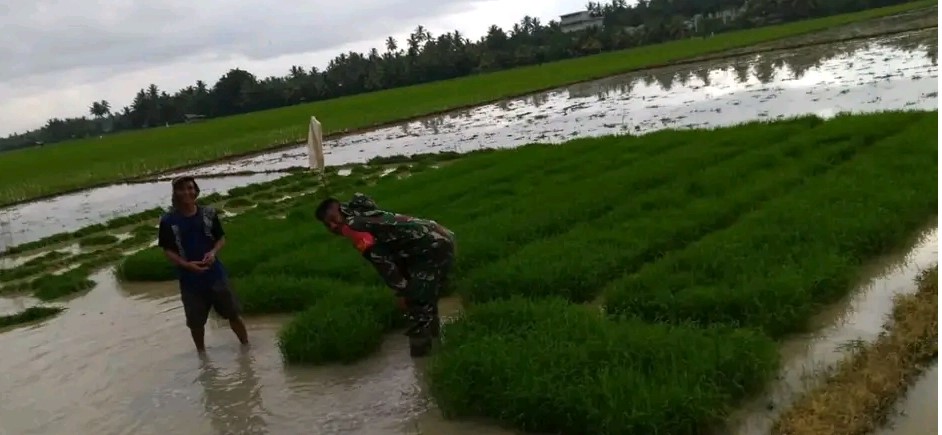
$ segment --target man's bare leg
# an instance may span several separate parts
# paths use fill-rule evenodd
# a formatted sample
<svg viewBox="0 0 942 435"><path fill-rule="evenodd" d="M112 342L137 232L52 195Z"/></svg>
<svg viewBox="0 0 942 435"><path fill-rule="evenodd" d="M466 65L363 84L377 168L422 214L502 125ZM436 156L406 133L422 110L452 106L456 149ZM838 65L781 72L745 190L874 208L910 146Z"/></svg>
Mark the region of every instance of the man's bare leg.
<svg viewBox="0 0 942 435"><path fill-rule="evenodd" d="M234 317L228 321L232 330L236 335L242 345L249 345L246 327L241 317Z"/></svg>
<svg viewBox="0 0 942 435"><path fill-rule="evenodd" d="M192 338L198 353L202 354L205 353L204 336L204 327L198 328L190 328Z"/></svg>

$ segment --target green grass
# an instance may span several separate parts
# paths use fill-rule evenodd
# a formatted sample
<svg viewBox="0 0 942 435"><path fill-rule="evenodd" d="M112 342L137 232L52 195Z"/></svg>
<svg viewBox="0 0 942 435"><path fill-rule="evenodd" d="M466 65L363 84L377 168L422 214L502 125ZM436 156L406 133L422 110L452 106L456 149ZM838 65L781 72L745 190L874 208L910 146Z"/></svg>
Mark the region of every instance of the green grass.
<svg viewBox="0 0 942 435"><path fill-rule="evenodd" d="M33 292L34 296L39 299L45 301L50 301L90 289L94 286L94 282L88 279L89 270L85 267L80 267L58 274L52 274L44 275L31 281L29 287Z"/></svg>
<svg viewBox="0 0 942 435"><path fill-rule="evenodd" d="M729 405L761 386L773 374L779 360L775 343L760 334L744 330L703 329L646 324L638 321L617 322L605 319L598 312L557 299L537 301L515 299L472 307L458 321L445 327L442 348L430 361L427 368L431 394L447 417L487 416L516 428L542 433L641 434L668 433L700 433L709 425L719 422Z"/></svg>
<svg viewBox="0 0 942 435"><path fill-rule="evenodd" d="M711 38L676 41L587 57L421 85L377 92L207 121L203 123L122 133L101 138L78 140L47 147L26 149L0 154L0 205L77 188L150 174L297 141L304 136L308 117L315 114L325 127L327 134L379 125L465 106L474 105L609 75L811 32L936 4L936 0L925 0L907 4L805 21L721 34ZM91 156L110 156L106 160Z"/></svg>
<svg viewBox="0 0 942 435"><path fill-rule="evenodd" d="M118 237L112 234L98 234L94 235L87 236L79 240L79 245L83 247L96 247L115 244L119 241Z"/></svg>
<svg viewBox="0 0 942 435"><path fill-rule="evenodd" d="M612 313L633 315L649 320L706 324L720 323L762 328L774 337L794 331L821 305L842 296L857 279L860 266L867 260L896 246L937 211L938 203L936 151L933 137L937 137L937 120L919 116L916 123L879 117L853 134L867 135L866 129L886 129L891 135L883 139L873 136L863 138L871 150L783 195L744 216L733 226L710 234L683 249L672 252L656 263L647 264L637 273L612 282L607 291L606 303Z"/></svg>
<svg viewBox="0 0 942 435"><path fill-rule="evenodd" d="M14 314L8 315L0 316L0 328L4 328L33 322L51 317L60 313L65 309L58 307L54 307L34 306Z"/></svg>
<svg viewBox="0 0 942 435"><path fill-rule="evenodd" d="M761 385L779 364L774 342L786 332L800 330L820 305L848 293L863 261L899 247L934 215L937 205L935 172L937 111L844 115L826 121L811 116L708 130L666 130L646 135L581 139L560 146L537 145L473 155L401 180L386 177L367 187L336 182L332 194L344 199L359 189L372 196L382 208L436 220L456 232L458 257L451 288L466 302L467 314L444 329L443 345L428 367L431 392L447 415L488 417L520 429L599 433L652 432L690 433L720 421L737 402ZM347 240L330 235L312 217L320 194L289 202L284 219L272 219L262 206L227 221L228 245L218 258L225 263L247 313L297 313L279 332L279 345L286 361L296 363L351 362L373 353L386 334L400 324L390 292ZM126 279L173 279L165 261L154 248L129 257L120 268Z"/></svg>

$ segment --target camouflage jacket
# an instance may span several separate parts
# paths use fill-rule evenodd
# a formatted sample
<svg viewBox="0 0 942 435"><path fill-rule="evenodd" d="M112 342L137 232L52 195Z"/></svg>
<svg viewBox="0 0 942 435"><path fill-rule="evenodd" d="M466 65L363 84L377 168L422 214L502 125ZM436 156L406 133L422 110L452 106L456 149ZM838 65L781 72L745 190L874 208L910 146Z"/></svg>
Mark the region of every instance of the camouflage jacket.
<svg viewBox="0 0 942 435"><path fill-rule="evenodd" d="M374 246L363 255L374 266L389 286L398 291L404 290L407 283L405 265L415 259L425 259L434 249L435 245L442 243L454 244L454 233L434 221L412 217L381 210L372 199L361 193L355 193L349 202L341 204L340 211L346 223L352 230L371 233L375 240Z"/></svg>

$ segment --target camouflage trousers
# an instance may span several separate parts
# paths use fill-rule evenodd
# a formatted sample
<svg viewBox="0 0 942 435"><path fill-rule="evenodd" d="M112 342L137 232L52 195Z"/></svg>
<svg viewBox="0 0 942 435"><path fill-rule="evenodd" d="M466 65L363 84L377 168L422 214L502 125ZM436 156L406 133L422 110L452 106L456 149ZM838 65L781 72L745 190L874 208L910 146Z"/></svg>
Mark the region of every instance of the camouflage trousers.
<svg viewBox="0 0 942 435"><path fill-rule="evenodd" d="M429 328L438 322L438 300L443 289L448 285L449 277L454 261L454 244L441 242L420 258L410 261L406 268L407 287L399 294L405 299L409 318L412 324L406 334L411 336L428 332L437 334L437 330L430 332Z"/></svg>

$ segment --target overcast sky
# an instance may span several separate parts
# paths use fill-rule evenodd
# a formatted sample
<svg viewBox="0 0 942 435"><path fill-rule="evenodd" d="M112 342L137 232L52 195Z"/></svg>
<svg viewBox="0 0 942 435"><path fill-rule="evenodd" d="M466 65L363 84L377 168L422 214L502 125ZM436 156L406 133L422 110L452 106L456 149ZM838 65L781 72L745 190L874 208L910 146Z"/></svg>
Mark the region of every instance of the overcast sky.
<svg viewBox="0 0 942 435"><path fill-rule="evenodd" d="M221 74L233 67L243 68L261 77L286 74L291 65L324 67L328 60L344 50L365 51L372 47L384 48L383 39L391 35L401 42L419 23L435 34L457 29L473 40L483 35L490 23L507 28L527 14L547 22L561 14L584 9L585 0L343 0L226 0L12 0L0 2L0 107L0 136L39 127L49 118L86 115L91 102L106 99L116 111L129 104L137 90L151 83L171 92L202 79L212 85Z"/></svg>

